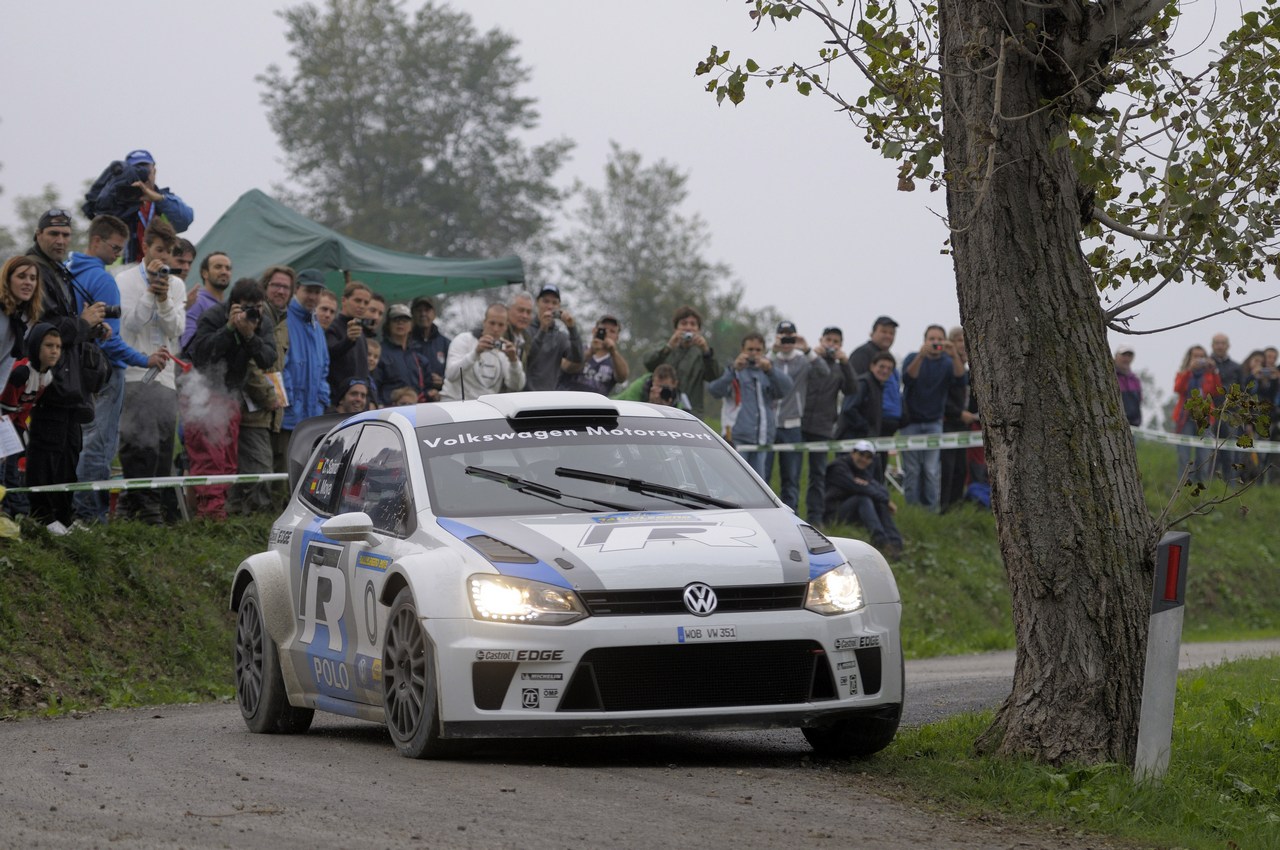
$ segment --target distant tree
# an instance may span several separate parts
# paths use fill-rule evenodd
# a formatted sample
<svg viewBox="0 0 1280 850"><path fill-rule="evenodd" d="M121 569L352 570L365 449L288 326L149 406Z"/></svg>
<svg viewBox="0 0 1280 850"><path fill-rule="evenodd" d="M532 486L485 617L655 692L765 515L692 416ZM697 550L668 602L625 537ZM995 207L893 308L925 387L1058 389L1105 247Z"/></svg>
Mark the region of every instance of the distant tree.
<svg viewBox="0 0 1280 850"><path fill-rule="evenodd" d="M562 138L529 148L519 138L538 125L533 101L517 93L530 75L515 54L516 40L497 29L478 34L469 15L430 2L408 16L394 0L328 0L322 10L310 2L282 11L295 70L288 74L273 63L259 78L269 121L285 152L288 171L297 188L288 200L312 217L349 235L409 252L451 257L506 254L545 229L561 198L551 181L572 145Z"/></svg>
<svg viewBox="0 0 1280 850"><path fill-rule="evenodd" d="M576 312L589 322L607 311L622 320L624 342L633 352L647 351L668 339L672 332L671 316L680 305L691 304L703 314L718 357L736 349L744 332L765 329L776 320L773 308L754 311L743 305L741 286L732 280L730 267L703 255L710 238L707 223L696 213L681 212L688 197L687 175L665 160L645 165L639 153L612 144L603 188L577 186L577 201L569 213L570 230L555 243L560 276L578 304Z"/></svg>

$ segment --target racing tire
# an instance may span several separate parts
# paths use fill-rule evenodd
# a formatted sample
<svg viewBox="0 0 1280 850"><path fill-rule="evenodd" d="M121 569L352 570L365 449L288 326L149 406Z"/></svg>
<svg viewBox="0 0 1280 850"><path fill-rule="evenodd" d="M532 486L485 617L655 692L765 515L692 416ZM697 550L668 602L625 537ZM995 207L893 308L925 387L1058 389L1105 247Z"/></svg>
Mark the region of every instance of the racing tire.
<svg viewBox="0 0 1280 850"><path fill-rule="evenodd" d="M278 647L267 631L260 598L255 582L250 582L243 593L237 615L235 650L235 679L237 699L243 719L250 731L257 733L299 734L308 731L315 710L295 707L289 704L279 665Z"/></svg>
<svg viewBox="0 0 1280 850"><path fill-rule="evenodd" d="M891 716L841 720L829 726L802 729L803 734L818 755L823 757L847 759L860 759L867 758L884 749L892 742L900 722L902 706L894 704Z"/></svg>
<svg viewBox="0 0 1280 850"><path fill-rule="evenodd" d="M384 634L382 661L383 705L386 725L397 750L405 757L419 759L447 759L465 751L462 742L441 739L440 732L438 677L434 657L434 646L427 635L415 606L410 588L405 587L400 590L392 604Z"/></svg>

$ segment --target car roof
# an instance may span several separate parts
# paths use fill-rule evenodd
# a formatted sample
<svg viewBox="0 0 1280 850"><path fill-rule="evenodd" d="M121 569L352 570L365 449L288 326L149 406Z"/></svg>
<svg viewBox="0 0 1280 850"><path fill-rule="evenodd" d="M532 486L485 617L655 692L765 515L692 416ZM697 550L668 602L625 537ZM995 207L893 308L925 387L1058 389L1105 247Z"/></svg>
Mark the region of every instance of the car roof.
<svg viewBox="0 0 1280 850"><path fill-rule="evenodd" d="M435 402L379 409L351 417L351 421L372 419L389 420L395 416L405 417L413 427L469 421L506 419L513 420L544 420L626 416L632 417L700 422L695 416L676 408L632 401L615 400L595 393L564 391L543 391L484 395L475 400Z"/></svg>

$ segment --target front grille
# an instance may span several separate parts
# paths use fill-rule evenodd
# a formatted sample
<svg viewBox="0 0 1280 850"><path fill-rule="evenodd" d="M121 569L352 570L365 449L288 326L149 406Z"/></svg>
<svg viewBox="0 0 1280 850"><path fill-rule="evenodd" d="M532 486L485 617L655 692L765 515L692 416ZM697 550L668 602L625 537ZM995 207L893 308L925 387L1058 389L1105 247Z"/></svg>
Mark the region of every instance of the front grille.
<svg viewBox="0 0 1280 850"><path fill-rule="evenodd" d="M579 591L579 596L592 616L612 616L678 614L690 613L683 602L683 588L663 589ZM716 613L771 611L797 609L803 608L807 583L721 587L714 588L718 601Z"/></svg>
<svg viewBox="0 0 1280 850"><path fill-rule="evenodd" d="M558 707L558 711L634 711L790 704L835 698L835 687L825 653L817 641L785 641L600 648L589 650L578 664Z"/></svg>

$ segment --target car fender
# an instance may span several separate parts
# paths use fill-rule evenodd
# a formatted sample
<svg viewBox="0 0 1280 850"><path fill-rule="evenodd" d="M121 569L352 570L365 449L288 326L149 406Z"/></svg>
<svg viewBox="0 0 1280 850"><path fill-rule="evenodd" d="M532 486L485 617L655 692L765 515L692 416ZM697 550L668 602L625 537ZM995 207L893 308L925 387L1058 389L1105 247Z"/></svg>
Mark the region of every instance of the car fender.
<svg viewBox="0 0 1280 850"><path fill-rule="evenodd" d="M862 584L865 598L868 604L888 603L897 603L901 601L899 591L891 569L882 554L868 543L853 538L829 537L832 542L855 570Z"/></svg>
<svg viewBox="0 0 1280 850"><path fill-rule="evenodd" d="M408 586L413 596L415 606L420 616L428 618L449 618L470 617L470 608L466 595L466 577L472 573L486 570L452 549L442 547L431 551L412 554L396 560L389 566L379 599L382 605L390 606L401 587Z"/></svg>
<svg viewBox="0 0 1280 850"><path fill-rule="evenodd" d="M283 645L292 633L295 623L289 580L289 570L277 551L268 551L251 555L240 563L233 580L230 601L231 611L237 611L245 588L251 580L256 583L268 632L278 645Z"/></svg>

